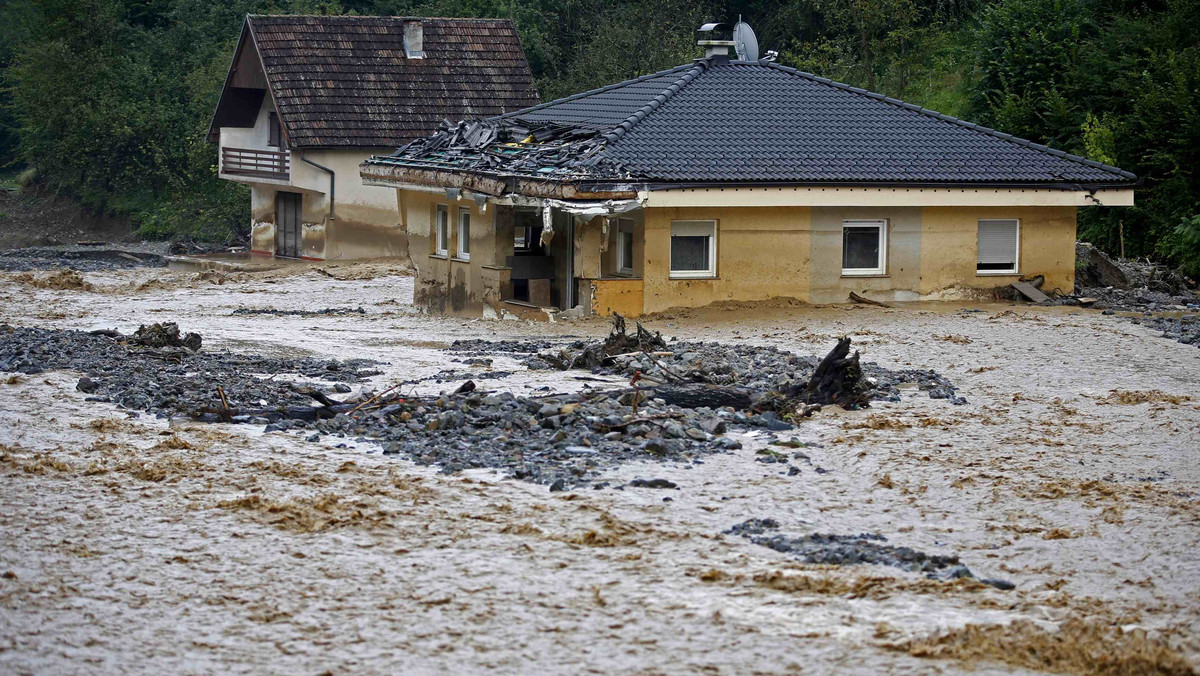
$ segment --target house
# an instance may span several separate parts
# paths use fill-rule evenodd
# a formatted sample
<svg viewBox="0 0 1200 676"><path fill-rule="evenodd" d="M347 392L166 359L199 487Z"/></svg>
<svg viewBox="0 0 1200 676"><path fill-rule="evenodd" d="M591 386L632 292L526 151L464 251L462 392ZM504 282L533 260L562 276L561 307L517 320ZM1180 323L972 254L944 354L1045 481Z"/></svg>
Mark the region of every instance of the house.
<svg viewBox="0 0 1200 676"><path fill-rule="evenodd" d="M707 55L693 63L485 120L454 125L360 166L364 184L395 188L418 274L415 301L429 311L531 316L579 306L583 313L638 315L675 307L786 297L816 303L845 302L850 291L889 301L927 299L1010 284L1023 276L1045 275L1045 289L1072 290L1077 210L1082 207L1132 205L1135 175L773 62L730 58L727 41L706 41Z"/></svg>
<svg viewBox="0 0 1200 676"><path fill-rule="evenodd" d="M219 177L251 185L252 252L312 260L407 256L407 238L398 217L394 192L362 185L357 166L368 157L433 133L444 118L456 119L494 116L537 104L538 96L514 26L510 20L396 17L325 16L250 16L246 18L208 135L208 141L219 145Z"/></svg>

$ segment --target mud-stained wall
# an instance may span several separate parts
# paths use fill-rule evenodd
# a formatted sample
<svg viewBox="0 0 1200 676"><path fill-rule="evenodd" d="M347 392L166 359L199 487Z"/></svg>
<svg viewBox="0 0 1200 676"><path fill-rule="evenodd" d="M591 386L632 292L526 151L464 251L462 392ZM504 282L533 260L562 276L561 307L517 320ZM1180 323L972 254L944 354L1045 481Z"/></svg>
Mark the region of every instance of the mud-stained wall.
<svg viewBox="0 0 1200 676"><path fill-rule="evenodd" d="M955 287L985 289L1008 285L1022 276L1045 275L1046 279L1043 289L1047 291L1057 288L1067 293L1073 289L1077 207L927 207L922 209L922 236L920 294L927 295ZM1020 219L1018 274L980 274L976 273L978 225L979 219Z"/></svg>
<svg viewBox="0 0 1200 676"><path fill-rule="evenodd" d="M630 318L641 316L643 309L643 280L639 278L610 278L599 280L591 280L590 286L591 303L590 307L592 314L600 316L608 316L615 312Z"/></svg>
<svg viewBox="0 0 1200 676"><path fill-rule="evenodd" d="M807 298L809 285L809 241L811 215L808 207L786 207L782 208L656 208L644 210L644 312L655 312L674 307L696 307L724 300L760 300L775 297ZM717 220L717 275L710 279L670 279L670 225L672 220Z"/></svg>
<svg viewBox="0 0 1200 676"><path fill-rule="evenodd" d="M846 302L851 291L879 300L910 301L918 299L920 274L922 221L920 208L910 207L812 207L811 258L808 301L815 303L837 303ZM843 224L845 220L886 220L888 230L885 249L886 262L884 275L843 275Z"/></svg>
<svg viewBox="0 0 1200 676"><path fill-rule="evenodd" d="M304 162L299 151L290 151L290 178L286 180L223 176L252 184L252 228L261 223L274 223L275 193L280 190L301 193L303 197L302 255L309 258L337 260L389 257L407 257L407 237L397 210L394 189L363 185L358 167L369 155L390 152L387 148L312 150L303 154L310 160L334 171L335 211L333 221L329 219L330 174ZM270 96L265 96L254 128L221 128L220 146L276 151L281 149L269 147L269 113L274 110ZM263 227L259 236L251 235L254 250L275 253L274 234L268 240Z"/></svg>
<svg viewBox="0 0 1200 676"><path fill-rule="evenodd" d="M618 268L618 256L620 224L615 217L609 230L607 250L602 253L601 258L602 277L632 277L639 278L643 275L644 239L643 210L636 210L622 215L618 217L632 226L633 238L633 248L632 273L627 275L620 272Z"/></svg>
<svg viewBox="0 0 1200 676"><path fill-rule="evenodd" d="M497 212L511 208L488 205L485 211L477 207L473 200L451 201L441 194L407 190L396 190L396 205L404 210L409 257L416 271L414 304L427 312L478 315L482 313L486 298L497 296L497 286L507 281L507 276L496 270L485 270L485 266L503 267L504 246L497 236ZM450 222L450 239L447 243L448 256L435 253L434 227L438 205L447 208ZM457 224L460 210L471 214L469 257L466 261L458 257ZM511 250L512 224L508 220L508 246ZM506 221L500 216L501 229Z"/></svg>

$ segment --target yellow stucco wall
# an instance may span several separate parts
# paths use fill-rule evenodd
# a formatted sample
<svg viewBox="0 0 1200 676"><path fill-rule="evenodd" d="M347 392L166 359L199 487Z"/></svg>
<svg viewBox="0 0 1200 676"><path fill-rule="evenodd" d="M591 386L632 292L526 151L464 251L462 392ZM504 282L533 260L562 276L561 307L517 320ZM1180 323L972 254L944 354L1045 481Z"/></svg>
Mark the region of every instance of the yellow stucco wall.
<svg viewBox="0 0 1200 676"><path fill-rule="evenodd" d="M809 283L809 260L810 210L806 207L781 208L665 208L644 210L644 312L655 312L674 307L696 307L724 300L758 300L776 297L807 298ZM670 223L674 220L713 220L717 220L717 275L711 279L670 279Z"/></svg>
<svg viewBox="0 0 1200 676"><path fill-rule="evenodd" d="M643 280L639 278L629 278L627 279L604 279L591 281L591 310L593 314L600 316L609 316L614 312L632 318L640 316L643 310Z"/></svg>
<svg viewBox="0 0 1200 676"><path fill-rule="evenodd" d="M493 205L482 211L470 200L454 201L437 194L419 191L397 190L397 208L404 211L409 256L416 272L414 303L431 312L480 314L486 300L497 295L494 286L499 282L497 274L487 274L482 266L491 264L497 258L497 243L494 217L498 209ZM450 217L450 240L447 247L449 256L435 255L434 231L438 204L447 206ZM457 260L457 214L461 208L471 213L470 261ZM508 236L511 241L511 229Z"/></svg>
<svg viewBox="0 0 1200 676"><path fill-rule="evenodd" d="M927 207L922 209L922 232L920 294L927 295L954 287L984 289L1007 285L1022 276L1045 275L1046 279L1043 289L1049 291L1057 288L1068 293L1073 289L1077 207ZM1016 218L1020 221L1019 234L1018 275L980 275L976 274L978 219Z"/></svg>

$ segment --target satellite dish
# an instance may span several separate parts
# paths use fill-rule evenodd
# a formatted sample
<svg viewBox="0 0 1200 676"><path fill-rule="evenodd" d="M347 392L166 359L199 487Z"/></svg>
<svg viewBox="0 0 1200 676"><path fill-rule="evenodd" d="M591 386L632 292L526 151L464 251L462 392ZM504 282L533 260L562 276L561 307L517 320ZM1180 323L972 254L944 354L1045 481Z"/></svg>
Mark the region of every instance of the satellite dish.
<svg viewBox="0 0 1200 676"><path fill-rule="evenodd" d="M740 61L759 61L759 45L755 34L752 28L739 17L739 20L733 30L733 40L735 44L735 50Z"/></svg>

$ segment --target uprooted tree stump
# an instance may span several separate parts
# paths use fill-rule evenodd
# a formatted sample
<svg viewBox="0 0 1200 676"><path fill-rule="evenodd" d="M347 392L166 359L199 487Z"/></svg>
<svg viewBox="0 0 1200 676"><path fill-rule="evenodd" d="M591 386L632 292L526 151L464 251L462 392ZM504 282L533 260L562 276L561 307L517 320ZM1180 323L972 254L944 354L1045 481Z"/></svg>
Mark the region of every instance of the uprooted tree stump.
<svg viewBox="0 0 1200 676"><path fill-rule="evenodd" d="M835 404L845 408L864 407L869 405L873 389L864 377L860 363L858 350L850 354L851 339L847 336L839 339L835 347L827 354L814 371L807 384L799 394L800 403L811 405L824 405Z"/></svg>

